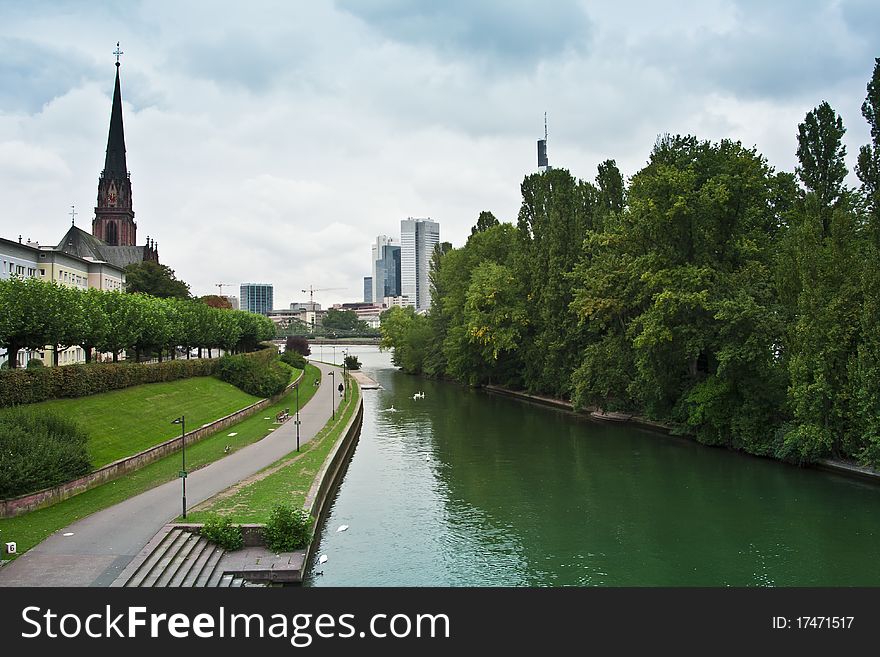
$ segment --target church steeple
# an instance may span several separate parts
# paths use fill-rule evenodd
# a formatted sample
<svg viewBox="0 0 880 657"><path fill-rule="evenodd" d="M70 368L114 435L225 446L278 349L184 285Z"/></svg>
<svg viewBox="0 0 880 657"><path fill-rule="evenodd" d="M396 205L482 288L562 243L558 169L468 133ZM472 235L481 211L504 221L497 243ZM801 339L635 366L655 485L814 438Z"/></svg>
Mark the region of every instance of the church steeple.
<svg viewBox="0 0 880 657"><path fill-rule="evenodd" d="M119 71L120 63L117 58L116 67L115 87L112 104L111 116L104 170L103 175L109 177L126 177L128 173L125 154L126 154L125 146Z"/></svg>
<svg viewBox="0 0 880 657"><path fill-rule="evenodd" d="M99 178L97 202L92 230L94 236L113 246L136 246L136 227L132 203L131 184L126 162L120 79L120 66L119 57L122 53L117 42L116 57L116 75L104 169Z"/></svg>

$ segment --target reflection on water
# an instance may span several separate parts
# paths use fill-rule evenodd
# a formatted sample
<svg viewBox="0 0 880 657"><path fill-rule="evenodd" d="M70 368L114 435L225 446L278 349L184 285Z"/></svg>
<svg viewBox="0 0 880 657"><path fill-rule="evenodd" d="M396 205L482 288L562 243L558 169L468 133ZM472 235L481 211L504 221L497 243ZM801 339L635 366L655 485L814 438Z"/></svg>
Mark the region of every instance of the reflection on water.
<svg viewBox="0 0 880 657"><path fill-rule="evenodd" d="M328 555L328 562L312 567L308 585L443 586L670 585L675 586L880 585L875 545L880 532L880 487L820 472L794 468L632 428L598 424L586 418L454 385L400 374L391 367L389 355L371 347L352 347L366 370L384 389L364 392L364 427L350 465L331 506L315 553ZM342 523L350 526L346 532L335 531Z"/></svg>

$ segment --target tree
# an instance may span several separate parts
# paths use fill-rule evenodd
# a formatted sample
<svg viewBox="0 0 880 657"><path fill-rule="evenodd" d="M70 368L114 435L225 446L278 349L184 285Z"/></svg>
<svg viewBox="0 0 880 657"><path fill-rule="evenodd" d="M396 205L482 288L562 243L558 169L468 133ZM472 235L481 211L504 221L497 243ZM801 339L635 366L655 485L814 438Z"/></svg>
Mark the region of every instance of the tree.
<svg viewBox="0 0 880 657"><path fill-rule="evenodd" d="M111 352L113 356L113 362L117 362L121 351L134 345L140 339L142 304L143 297L114 291L104 293L101 298L101 305L108 322L108 330L101 340L97 341L96 345L101 352Z"/></svg>
<svg viewBox="0 0 880 657"><path fill-rule="evenodd" d="M285 345L285 351L293 351L303 356L308 356L311 352L308 342L305 337L299 336L288 336Z"/></svg>
<svg viewBox="0 0 880 657"><path fill-rule="evenodd" d="M566 169L553 169L545 173L529 175L521 184L522 202L518 218L518 241L512 268L533 316L528 331L524 334L519 354L523 365L523 379L528 390L565 398L571 394L571 374L579 363L579 356L586 343L587 331L570 308L575 286L571 273L583 257L583 239L592 228L598 202L598 192L592 184L575 179Z"/></svg>
<svg viewBox="0 0 880 657"><path fill-rule="evenodd" d="M60 353L73 345L81 344L85 336L85 325L81 295L81 291L75 288L57 285L53 283L49 289L49 301L43 309L45 324L50 336L50 343L53 348L53 364L58 367Z"/></svg>
<svg viewBox="0 0 880 657"><path fill-rule="evenodd" d="M358 319L357 314L352 310L341 310L334 308L330 308L327 312L324 317L322 324L325 329L333 329L343 331L358 331L363 332L368 330L368 325L363 321Z"/></svg>
<svg viewBox="0 0 880 657"><path fill-rule="evenodd" d="M213 308L226 309L232 309L232 304L227 297L216 295L207 295L199 297L199 301Z"/></svg>
<svg viewBox="0 0 880 657"><path fill-rule="evenodd" d="M876 58L872 79L867 86L867 96L861 107L862 113L870 127L871 143L860 147L856 169L857 175L862 184L862 190L866 198L869 212L872 237L874 244L880 248L880 58Z"/></svg>
<svg viewBox="0 0 880 657"><path fill-rule="evenodd" d="M823 237L828 236L830 217L830 209L840 198L844 191L843 183L847 173L844 161L846 150L841 140L845 132L842 120L827 102L823 101L819 106L808 112L803 123L798 125L798 144L797 155L799 164L796 168L796 172L807 189L814 194L820 211L823 228Z"/></svg>
<svg viewBox="0 0 880 657"><path fill-rule="evenodd" d="M481 355L485 364L490 368L496 365L503 355L517 350L527 324L527 315L512 272L508 267L487 260L479 265L473 272L467 294L467 300L465 306L465 318L469 340L481 347Z"/></svg>
<svg viewBox="0 0 880 657"><path fill-rule="evenodd" d="M152 261L144 261L142 262L128 265L124 270L126 278L126 292L146 294L161 298L190 298L189 284L177 279L173 270L166 266Z"/></svg>
<svg viewBox="0 0 880 657"><path fill-rule="evenodd" d="M18 352L23 348L42 349L48 344L54 343L53 331L46 321L45 312L50 306L57 287L55 283L47 283L34 278L21 279L15 276L6 280L0 280L0 345L6 347L9 367L16 369Z"/></svg>
<svg viewBox="0 0 880 657"><path fill-rule="evenodd" d="M704 442L736 446L757 453L774 452L772 425L778 424L778 409L785 392L784 371L773 359L773 344L779 340L778 318L769 274L772 254L770 237L779 223L774 200L778 195L775 179L762 156L736 142L709 143L690 136L665 136L657 141L647 166L633 177L623 211L606 214L603 222L586 235L583 259L574 270L575 291L572 306L589 335L572 379L576 405L645 412L654 417L680 422Z"/></svg>
<svg viewBox="0 0 880 657"><path fill-rule="evenodd" d="M80 346L84 351L86 364L92 361L92 351L97 345L106 341L110 326L108 318L104 311L102 298L105 292L92 288L81 292L80 301L82 308L81 321L83 325Z"/></svg>
<svg viewBox="0 0 880 657"><path fill-rule="evenodd" d="M471 230L471 235L475 235L476 233L485 231L494 226L498 226L499 222L492 212L488 211L480 211L476 225Z"/></svg>
<svg viewBox="0 0 880 657"><path fill-rule="evenodd" d="M407 373L418 374L423 372L425 359L431 340L430 329L427 318L423 315L416 314L415 309L411 306L405 307L393 307L383 312L380 316L382 338L380 344L381 350L392 349L392 362Z"/></svg>
<svg viewBox="0 0 880 657"><path fill-rule="evenodd" d="M616 164L615 160L609 159L599 164L596 178L596 182L599 192L599 200L606 213L619 212L623 211L625 200L625 186L623 178Z"/></svg>

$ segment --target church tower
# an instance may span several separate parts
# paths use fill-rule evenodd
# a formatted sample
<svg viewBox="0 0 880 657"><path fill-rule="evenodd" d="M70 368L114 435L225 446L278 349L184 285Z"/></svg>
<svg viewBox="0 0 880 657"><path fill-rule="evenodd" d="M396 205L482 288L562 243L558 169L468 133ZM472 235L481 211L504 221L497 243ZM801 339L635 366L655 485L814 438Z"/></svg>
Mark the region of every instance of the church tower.
<svg viewBox="0 0 880 657"><path fill-rule="evenodd" d="M136 246L136 226L132 202L130 175L127 169L120 85L119 60L121 53L117 44L116 76L104 169L99 176L97 203L91 234L111 246Z"/></svg>

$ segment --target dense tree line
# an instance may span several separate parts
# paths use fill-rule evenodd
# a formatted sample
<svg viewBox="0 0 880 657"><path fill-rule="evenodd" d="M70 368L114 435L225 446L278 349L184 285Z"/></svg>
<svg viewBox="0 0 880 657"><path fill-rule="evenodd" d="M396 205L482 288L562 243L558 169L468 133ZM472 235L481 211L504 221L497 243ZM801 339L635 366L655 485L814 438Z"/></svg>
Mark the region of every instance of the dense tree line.
<svg viewBox="0 0 880 657"><path fill-rule="evenodd" d="M58 352L72 346L82 346L89 363L93 352L112 353L114 362L122 350L129 350L136 360L141 354L156 353L160 361L165 353L174 358L177 347L207 349L221 348L229 352L254 350L260 342L275 337L274 324L264 316L241 311L217 309L196 300L175 298L161 298L140 294L77 289L35 279L11 278L0 283L0 346L7 348L10 367L15 367L19 349L43 349L54 344L56 363Z"/></svg>
<svg viewBox="0 0 880 657"><path fill-rule="evenodd" d="M775 172L757 151L728 140L713 143L690 136L660 136L645 167L626 182L612 159L601 164L594 182L578 180L563 169L527 176L522 185L522 204L516 224L499 223L490 213L482 213L464 247L437 249L432 268L432 306L427 316L396 308L383 314L383 346L394 349L394 362L408 372L450 377L475 385L493 383L574 400L575 406L634 412L671 423L704 442L801 462L832 456L854 458L876 467L880 464L880 63L877 59L862 112L871 129L871 143L860 148L855 168L861 186L848 189L843 119L825 101L808 113L799 126L796 173Z"/></svg>

